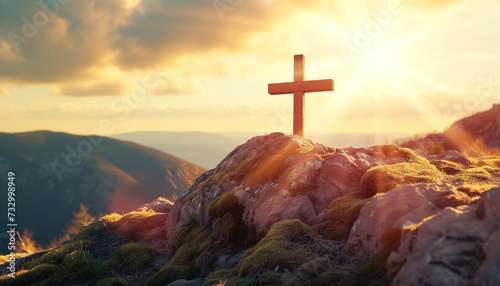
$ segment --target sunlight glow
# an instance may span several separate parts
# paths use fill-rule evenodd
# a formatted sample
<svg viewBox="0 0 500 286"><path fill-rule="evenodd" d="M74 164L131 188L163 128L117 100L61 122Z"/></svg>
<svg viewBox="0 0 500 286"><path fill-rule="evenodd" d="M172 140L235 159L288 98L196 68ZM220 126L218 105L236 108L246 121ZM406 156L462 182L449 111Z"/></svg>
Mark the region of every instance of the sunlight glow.
<svg viewBox="0 0 500 286"><path fill-rule="evenodd" d="M329 20L311 15L307 19L314 22L315 26L323 27L320 31L327 41L333 42L338 41L337 46L344 46L343 53L338 53L315 68L314 72L338 71L349 70L351 76L343 79L341 87L337 75L332 75L336 83L334 96L328 97L327 102L321 105L320 109L309 115L316 124L328 117L330 124L336 124L361 103L366 102L373 104L373 100L366 100L366 96L372 96L378 94L393 94L404 98L405 102L423 118L426 124L439 128L441 122L436 123L436 116L439 112L436 107L421 99L416 97L418 88L454 93L462 91L428 75L424 69L428 63L415 61L414 46L433 38L443 36L443 31L435 29L436 22L444 22L443 18L429 21L413 30L398 31L400 27L393 23L400 17L410 17L410 11L404 15L391 15L380 12L379 17L383 14L387 23L383 23L378 19L379 28L374 15L370 15L368 7L358 7L355 14L351 7L341 3L343 16L352 24L348 27L342 26L337 19ZM398 106L393 105L389 102L378 102L373 107L373 114L367 126L381 124L387 120L375 120L397 112ZM389 131L396 126L379 126L375 128ZM394 121L390 124L399 125L400 121ZM452 33L453 29L447 31Z"/></svg>

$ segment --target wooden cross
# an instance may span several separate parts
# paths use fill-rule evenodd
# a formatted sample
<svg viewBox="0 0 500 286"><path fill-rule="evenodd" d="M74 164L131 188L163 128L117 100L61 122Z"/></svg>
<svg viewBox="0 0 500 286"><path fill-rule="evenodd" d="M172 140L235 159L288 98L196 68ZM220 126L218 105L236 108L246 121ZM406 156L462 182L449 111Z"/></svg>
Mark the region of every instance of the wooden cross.
<svg viewBox="0 0 500 286"><path fill-rule="evenodd" d="M305 70L304 55L294 55L294 82L280 83L268 84L268 93L272 95L285 94L294 94L294 108L293 131L293 135L304 136L304 122L305 100L304 96L305 92L334 91L334 82L332 79L305 81L304 70Z"/></svg>

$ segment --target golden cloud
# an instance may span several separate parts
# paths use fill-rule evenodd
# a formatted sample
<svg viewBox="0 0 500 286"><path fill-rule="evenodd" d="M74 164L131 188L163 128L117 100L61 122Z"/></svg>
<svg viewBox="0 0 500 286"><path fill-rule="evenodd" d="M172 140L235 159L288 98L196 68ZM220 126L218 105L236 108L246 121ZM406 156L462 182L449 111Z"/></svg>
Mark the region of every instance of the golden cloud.
<svg viewBox="0 0 500 286"><path fill-rule="evenodd" d="M58 83L99 77L96 67L101 67L109 64L110 53L114 52L110 48L113 32L119 24L123 22L128 10L122 0L102 1L72 1L67 4L59 4L55 1L40 1L30 2L9 0L3 2L0 14L0 79L12 83ZM57 3L52 6L46 3Z"/></svg>
<svg viewBox="0 0 500 286"><path fill-rule="evenodd" d="M123 82L98 82L94 83L85 85L64 85L56 87L53 91L53 94L57 95L70 96L75 96L79 97L84 96L103 96L124 95L130 90L131 85Z"/></svg>
<svg viewBox="0 0 500 286"><path fill-rule="evenodd" d="M12 83L44 83L69 84L85 80L96 81L104 75L102 71L111 67L128 70L140 70L149 65L160 65L166 68L179 68L200 60L209 60L213 55L226 56L249 52L260 53L254 49L256 37L264 35L276 28L280 21L293 16L298 9L309 9L321 1L308 1L306 5L297 0L282 3L265 1L243 1L236 5L237 1L206 1L202 0L186 1L128 1L120 0L98 1L72 1L67 4L57 5L58 1L44 1L32 2L7 0L2 2L2 8L0 14L0 79ZM207 71L213 71L216 76L221 71L214 68ZM75 90L71 90L73 94L80 94ZM272 48L267 46L268 51Z"/></svg>
<svg viewBox="0 0 500 286"><path fill-rule="evenodd" d="M6 97L10 96L10 92L5 88L0 87L0 97Z"/></svg>
<svg viewBox="0 0 500 286"><path fill-rule="evenodd" d="M189 68L193 70L190 78L183 78L183 74L166 79L163 85L156 87L152 94L192 94L202 91L199 78L205 76L224 76L256 71L263 60L269 62L282 59L284 55L289 56L291 47L296 45L294 38L299 38L290 25L299 13L335 18L344 18L341 5L324 0L302 1L297 0L283 1L258 0L252 1L199 0L185 1L134 0L82 1L71 1L67 4L56 5L57 1L27 1L3 0L0 15L0 80L8 84L29 84L36 83L57 85L53 94L70 96L107 95L118 95L123 93L127 85L119 83L120 76L131 71L140 71L151 65L160 66L163 71L168 72ZM461 0L415 0L415 5L439 7ZM111 69L120 70L120 75L111 75L105 72Z"/></svg>

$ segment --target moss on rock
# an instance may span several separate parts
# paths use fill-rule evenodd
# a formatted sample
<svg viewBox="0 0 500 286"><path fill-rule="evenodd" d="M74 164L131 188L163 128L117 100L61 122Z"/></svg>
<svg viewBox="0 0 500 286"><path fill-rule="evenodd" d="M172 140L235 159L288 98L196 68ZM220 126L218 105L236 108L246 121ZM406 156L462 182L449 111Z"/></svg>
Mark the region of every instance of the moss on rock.
<svg viewBox="0 0 500 286"><path fill-rule="evenodd" d="M414 163L400 163L389 165L380 166L372 168L365 173L361 179L360 185L355 195L362 198L368 198L380 193L385 193L391 190L402 186L423 183L441 183L443 175L436 167L425 160L424 162Z"/></svg>
<svg viewBox="0 0 500 286"><path fill-rule="evenodd" d="M326 222L315 226L315 230L331 239L347 239L353 224L358 217L362 207L372 199L370 198L360 198L349 194L335 199L330 205L327 214Z"/></svg>
<svg viewBox="0 0 500 286"><path fill-rule="evenodd" d="M207 213L212 217L221 217L225 213L232 213L238 210L235 209L239 206L239 199L235 194L235 190L231 190L225 192L216 198L208 205L207 209Z"/></svg>
<svg viewBox="0 0 500 286"><path fill-rule="evenodd" d="M72 242L85 241L89 241L93 244L90 246L93 246L108 236L110 231L108 226L108 222L103 219L92 222L90 225L89 225L82 228L78 234L71 240Z"/></svg>
<svg viewBox="0 0 500 286"><path fill-rule="evenodd" d="M206 230L199 226L189 231L183 240L184 244L181 245L177 250L170 261L164 265L161 269L148 280L147 285L165 285L176 280L181 279L191 280L195 278L200 274L201 270L200 266L197 265L196 260L204 250L200 247L204 244L203 242L208 238L209 234Z"/></svg>
<svg viewBox="0 0 500 286"><path fill-rule="evenodd" d="M134 273L142 271L148 267L149 263L153 257L159 254L152 246L133 243L129 243L119 247L115 252L115 255L119 263L124 266L126 271L130 273Z"/></svg>
<svg viewBox="0 0 500 286"><path fill-rule="evenodd" d="M238 276L243 277L267 269L271 270L277 267L284 269L285 268L291 271L295 270L305 262L313 258L311 253L302 247L299 240L305 236L314 236L314 232L310 227L296 219L282 221L273 225L266 236L255 246L246 251L241 261L233 270Z"/></svg>

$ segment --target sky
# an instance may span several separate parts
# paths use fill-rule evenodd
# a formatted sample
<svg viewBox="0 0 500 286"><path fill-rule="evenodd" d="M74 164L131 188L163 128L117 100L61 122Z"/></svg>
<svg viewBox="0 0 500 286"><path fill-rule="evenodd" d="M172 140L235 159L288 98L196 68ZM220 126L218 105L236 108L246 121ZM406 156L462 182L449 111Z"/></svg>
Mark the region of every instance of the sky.
<svg viewBox="0 0 500 286"><path fill-rule="evenodd" d="M246 0L85 0L0 0L0 132L20 132L36 130L48 130L82 134L108 135L136 131L185 131L270 133L278 131L292 133L293 95L268 95L267 84L293 81L293 55L305 54L305 80L334 79L335 91L306 94L306 132L335 133L382 133L386 132L425 133L443 130L457 119L478 111L489 109L493 103L500 103L500 6L497 0L409 0L337 1L315 0L304 1Z"/></svg>

